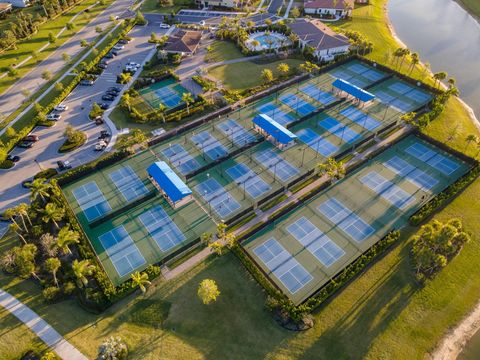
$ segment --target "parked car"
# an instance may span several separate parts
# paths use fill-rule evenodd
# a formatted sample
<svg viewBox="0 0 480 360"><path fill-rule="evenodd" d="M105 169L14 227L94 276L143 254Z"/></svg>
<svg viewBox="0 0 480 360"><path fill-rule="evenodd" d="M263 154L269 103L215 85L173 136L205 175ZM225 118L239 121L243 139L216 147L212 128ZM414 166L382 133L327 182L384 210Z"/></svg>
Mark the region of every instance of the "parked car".
<svg viewBox="0 0 480 360"><path fill-rule="evenodd" d="M103 69L107 69L107 64L105 63L99 63L97 66L98 68Z"/></svg>
<svg viewBox="0 0 480 360"><path fill-rule="evenodd" d="M63 104L58 104L60 105L55 106L54 110L57 111L61 112L62 111L66 111L68 108L68 106Z"/></svg>
<svg viewBox="0 0 480 360"><path fill-rule="evenodd" d="M107 65L109 63L109 59L105 57L101 59L99 63L99 64L103 64Z"/></svg>
<svg viewBox="0 0 480 360"><path fill-rule="evenodd" d="M47 121L48 120L55 121L57 121L61 119L61 115L59 114L51 113L46 116Z"/></svg>
<svg viewBox="0 0 480 360"><path fill-rule="evenodd" d="M108 145L106 141L102 140L100 140L95 146L95 151L103 151L107 146Z"/></svg>
<svg viewBox="0 0 480 360"><path fill-rule="evenodd" d="M114 58L114 54L113 54L111 52L107 53L104 57L104 58L109 59L110 59Z"/></svg>
<svg viewBox="0 0 480 360"><path fill-rule="evenodd" d="M30 141L22 141L18 143L17 146L21 148L26 148L24 149L32 148L34 143Z"/></svg>
<svg viewBox="0 0 480 360"><path fill-rule="evenodd" d="M57 164L58 166L61 171L65 170L73 168L72 167L72 166L69 161L57 161Z"/></svg>
<svg viewBox="0 0 480 360"><path fill-rule="evenodd" d="M110 91L114 91L118 93L121 92L122 89L119 87L110 87L106 90Z"/></svg>
<svg viewBox="0 0 480 360"><path fill-rule="evenodd" d="M83 86L92 86L94 83L94 81L88 79L84 79L80 81L79 84Z"/></svg>
<svg viewBox="0 0 480 360"><path fill-rule="evenodd" d="M94 119L96 125L102 125L104 122L103 118L101 116Z"/></svg>
<svg viewBox="0 0 480 360"><path fill-rule="evenodd" d="M110 52L113 56L117 56L118 55L118 51L114 49L113 48Z"/></svg>
<svg viewBox="0 0 480 360"><path fill-rule="evenodd" d="M122 50L126 47L124 45L120 44L117 43L113 48L113 49L118 50Z"/></svg>
<svg viewBox="0 0 480 360"><path fill-rule="evenodd" d="M28 141L35 142L39 141L39 136L37 135L31 134L26 136L21 140L24 141Z"/></svg>
<svg viewBox="0 0 480 360"><path fill-rule="evenodd" d="M106 94L102 96L102 100L107 101L112 101L116 98L115 97L111 95Z"/></svg>
<svg viewBox="0 0 480 360"><path fill-rule="evenodd" d="M163 29L167 29L170 28L170 25L169 25L165 23L162 23L158 26Z"/></svg>
<svg viewBox="0 0 480 360"><path fill-rule="evenodd" d="M20 156L16 155L8 155L6 158L6 160L11 161L15 163L19 161L20 160Z"/></svg>
<svg viewBox="0 0 480 360"><path fill-rule="evenodd" d="M103 110L107 110L109 108L109 104L104 102L100 104L99 103L99 107Z"/></svg>
<svg viewBox="0 0 480 360"><path fill-rule="evenodd" d="M135 67L126 66L125 68L125 72L128 72L132 74L135 74L138 69Z"/></svg>
<svg viewBox="0 0 480 360"><path fill-rule="evenodd" d="M110 91L110 90L105 93L108 95L110 95L114 97L114 98L118 96L119 94L118 92L112 91Z"/></svg>
<svg viewBox="0 0 480 360"><path fill-rule="evenodd" d="M136 67L136 68L140 68L142 66L138 63L134 62L129 62L125 65L127 66Z"/></svg>
<svg viewBox="0 0 480 360"><path fill-rule="evenodd" d="M97 138L100 140L108 139L111 136L109 132L105 130L103 130L100 132L100 136Z"/></svg>
<svg viewBox="0 0 480 360"><path fill-rule="evenodd" d="M129 40L125 39L121 39L117 42L120 44L121 44L125 45L129 43Z"/></svg>

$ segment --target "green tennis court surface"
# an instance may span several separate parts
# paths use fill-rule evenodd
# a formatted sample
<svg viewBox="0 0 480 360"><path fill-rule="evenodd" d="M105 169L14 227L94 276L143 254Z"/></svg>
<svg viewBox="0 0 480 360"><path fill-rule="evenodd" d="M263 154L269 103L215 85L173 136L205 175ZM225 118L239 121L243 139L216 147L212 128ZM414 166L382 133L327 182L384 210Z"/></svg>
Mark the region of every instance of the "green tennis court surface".
<svg viewBox="0 0 480 360"><path fill-rule="evenodd" d="M468 171L469 166L459 159L412 135L401 141L373 159L349 176L318 195L306 204L290 213L252 238L242 243L245 248L276 285L298 305L318 290L340 271L393 229L398 229L407 223L409 217L432 197L440 192Z"/></svg>
<svg viewBox="0 0 480 360"><path fill-rule="evenodd" d="M139 90L141 96L152 109L157 109L161 103L168 109L173 108L179 105L182 101L182 97L183 93L187 93L188 91L180 85L176 83L172 77L171 79L166 79Z"/></svg>

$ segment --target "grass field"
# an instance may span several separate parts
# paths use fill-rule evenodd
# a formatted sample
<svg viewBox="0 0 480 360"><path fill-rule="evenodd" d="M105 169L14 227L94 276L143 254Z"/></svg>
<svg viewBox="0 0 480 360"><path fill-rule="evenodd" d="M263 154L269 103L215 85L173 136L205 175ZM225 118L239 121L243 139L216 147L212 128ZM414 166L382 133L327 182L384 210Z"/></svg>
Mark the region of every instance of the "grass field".
<svg viewBox="0 0 480 360"><path fill-rule="evenodd" d="M158 4L158 0L145 0L142 5L140 9L143 13L155 12L169 14L178 12L182 7L187 7L194 3L190 0L172 0L173 6L161 7Z"/></svg>
<svg viewBox="0 0 480 360"><path fill-rule="evenodd" d="M245 90L260 85L262 82L261 73L263 69L271 69L275 77L279 77L279 73L277 69L278 64L283 63L287 63L292 70L300 65L304 61L296 59L285 59L266 64L260 64L249 61L237 63L218 66L209 70L209 74L221 81L226 88L230 90Z"/></svg>
<svg viewBox="0 0 480 360"><path fill-rule="evenodd" d="M244 56L239 49L233 42L227 41L214 41L210 46L211 50L207 52L206 57L205 55L205 60L211 63L213 63L233 59L244 57Z"/></svg>

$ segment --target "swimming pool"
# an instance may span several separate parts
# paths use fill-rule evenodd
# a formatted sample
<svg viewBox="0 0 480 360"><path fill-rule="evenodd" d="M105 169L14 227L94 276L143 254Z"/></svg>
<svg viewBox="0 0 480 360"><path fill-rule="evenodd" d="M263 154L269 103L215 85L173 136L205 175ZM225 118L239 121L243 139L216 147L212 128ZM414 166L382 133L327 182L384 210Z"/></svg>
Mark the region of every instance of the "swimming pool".
<svg viewBox="0 0 480 360"><path fill-rule="evenodd" d="M251 50L256 51L260 51L276 49L292 45L292 42L284 35L280 33L274 32L257 32L250 34L245 44Z"/></svg>

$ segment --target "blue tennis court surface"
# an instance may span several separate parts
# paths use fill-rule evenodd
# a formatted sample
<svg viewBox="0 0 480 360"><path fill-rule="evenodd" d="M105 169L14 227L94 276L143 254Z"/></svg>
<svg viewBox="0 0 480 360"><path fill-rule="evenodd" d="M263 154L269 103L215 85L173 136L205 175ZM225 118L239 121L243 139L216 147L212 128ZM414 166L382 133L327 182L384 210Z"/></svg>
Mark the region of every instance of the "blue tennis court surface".
<svg viewBox="0 0 480 360"><path fill-rule="evenodd" d="M209 179L205 181L198 184L195 188L198 193L208 202L211 207L220 217L225 218L227 217L241 207L239 203L213 178L209 178Z"/></svg>
<svg viewBox="0 0 480 360"><path fill-rule="evenodd" d="M238 124L235 120L231 119L227 119L227 120L221 123L217 124L217 128L236 144L237 146L242 147L253 142L257 139L242 126Z"/></svg>
<svg viewBox="0 0 480 360"><path fill-rule="evenodd" d="M424 104L431 100L431 95L417 89L415 89L405 94L408 98L420 104Z"/></svg>
<svg viewBox="0 0 480 360"><path fill-rule="evenodd" d="M239 186L244 187L247 193L253 198L257 198L271 190L271 186L266 183L262 178L253 171L246 165L242 163L236 165L227 169L226 172Z"/></svg>
<svg viewBox="0 0 480 360"><path fill-rule="evenodd" d="M312 280L313 276L274 238L271 238L253 250L254 253L265 265L281 282L288 290L290 293L294 294Z"/></svg>
<svg viewBox="0 0 480 360"><path fill-rule="evenodd" d="M258 111L269 116L274 120L281 124L281 125L285 126L295 120L295 118L285 112L277 106L271 102L265 104L258 107L257 108Z"/></svg>
<svg viewBox="0 0 480 360"><path fill-rule="evenodd" d="M301 91L313 99L314 99L325 105L327 105L337 100L337 98L330 93L322 91L319 88L312 84L308 84L300 87L300 91Z"/></svg>
<svg viewBox="0 0 480 360"><path fill-rule="evenodd" d="M311 129L306 127L305 129L299 130L296 134L300 140L306 144L311 148L320 154L325 157L329 157L333 154L337 152L339 148L326 139L321 136Z"/></svg>
<svg viewBox="0 0 480 360"><path fill-rule="evenodd" d="M407 148L405 152L413 156L446 175L450 175L458 169L459 169L460 165L454 161L442 155L423 144L417 142Z"/></svg>
<svg viewBox="0 0 480 360"><path fill-rule="evenodd" d="M331 71L330 74L337 78L345 80L361 88L363 88L368 85L369 85L370 82L366 80L361 79L355 75L352 75L345 71L340 69L336 69L338 70Z"/></svg>
<svg viewBox="0 0 480 360"><path fill-rule="evenodd" d="M292 165L287 161L280 156L271 149L268 149L255 153L254 157L258 163L269 170L274 176L278 177L281 181L285 182L298 174L299 170Z"/></svg>
<svg viewBox="0 0 480 360"><path fill-rule="evenodd" d="M363 136L357 132L346 125L344 125L336 119L332 118L333 117L329 117L325 119L318 122L319 126L323 128L336 136L342 140L348 143L352 143L360 139Z"/></svg>
<svg viewBox="0 0 480 360"><path fill-rule="evenodd" d="M316 110L315 106L309 103L297 96L293 94L286 94L279 97L280 101L288 106L302 116L305 116L311 113Z"/></svg>
<svg viewBox="0 0 480 360"><path fill-rule="evenodd" d="M181 96L174 90L170 87L166 86L155 90L155 93L163 104L167 107L168 107L172 108L177 106L181 101Z"/></svg>
<svg viewBox="0 0 480 360"><path fill-rule="evenodd" d="M375 171L372 171L360 178L360 182L362 183L379 195L391 204L395 206L400 209L404 209L406 207L410 205L414 202L414 197L390 181L385 178Z"/></svg>
<svg viewBox="0 0 480 360"><path fill-rule="evenodd" d="M402 82L396 82L388 86L389 89L399 94L404 94L414 89L411 86L406 84Z"/></svg>
<svg viewBox="0 0 480 360"><path fill-rule="evenodd" d="M161 151L162 153L171 164L184 175L190 173L196 169L200 168L200 164L179 144L173 144L166 148Z"/></svg>
<svg viewBox="0 0 480 360"><path fill-rule="evenodd" d="M318 210L329 220L336 225L357 242L361 242L365 240L375 232L375 229L335 198L331 198L318 206Z"/></svg>
<svg viewBox="0 0 480 360"><path fill-rule="evenodd" d="M89 222L102 216L111 210L111 207L98 187L95 181L90 182L85 184L74 189L72 192L76 200L80 206L84 214Z"/></svg>
<svg viewBox="0 0 480 360"><path fill-rule="evenodd" d="M124 227L121 225L99 236L99 239L101 244L107 253L115 268L120 277L127 275L146 263L144 258Z"/></svg>
<svg viewBox="0 0 480 360"><path fill-rule="evenodd" d="M373 131L381 125L381 122L371 117L365 113L359 110L354 107L350 106L339 113L352 121L358 124L369 131Z"/></svg>
<svg viewBox="0 0 480 360"><path fill-rule="evenodd" d="M228 154L228 150L212 135L206 130L192 136L191 139L199 149L200 149L212 160L216 160L225 156Z"/></svg>
<svg viewBox="0 0 480 360"><path fill-rule="evenodd" d="M287 231L296 239L313 255L325 266L329 267L341 258L346 252L341 248L305 217L302 217L287 227Z"/></svg>
<svg viewBox="0 0 480 360"><path fill-rule="evenodd" d="M439 182L439 181L416 167L405 160L397 156L393 156L393 157L383 163L384 166L392 171L397 174L403 177L418 187L424 190L432 190Z"/></svg>
<svg viewBox="0 0 480 360"><path fill-rule="evenodd" d="M148 189L146 187L134 171L129 166L125 166L110 173L109 176L112 181L124 197L126 201L131 201L140 197L148 193Z"/></svg>
<svg viewBox="0 0 480 360"><path fill-rule="evenodd" d="M159 205L143 213L139 217L140 220L159 247L162 252L166 252L177 245L181 243L186 239L184 235L163 209L163 208Z"/></svg>
<svg viewBox="0 0 480 360"><path fill-rule="evenodd" d="M355 63L348 66L348 69L363 77L364 77L373 82L375 82L383 78L385 75L381 72L374 70L367 66L357 63Z"/></svg>

